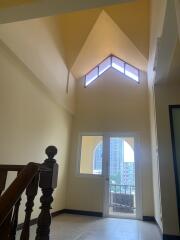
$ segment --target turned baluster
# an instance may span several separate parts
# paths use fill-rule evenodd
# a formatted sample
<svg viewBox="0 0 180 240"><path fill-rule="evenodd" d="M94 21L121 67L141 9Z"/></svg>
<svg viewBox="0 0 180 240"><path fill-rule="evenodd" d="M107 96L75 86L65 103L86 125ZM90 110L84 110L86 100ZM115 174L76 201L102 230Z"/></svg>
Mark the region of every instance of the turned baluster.
<svg viewBox="0 0 180 240"><path fill-rule="evenodd" d="M20 240L29 240L30 232L30 224L31 216L33 209L35 196L37 195L39 180L39 174L37 174L29 185L26 190L26 194L27 198L26 208L25 213L26 211L25 218L23 226L23 230L22 231Z"/></svg>
<svg viewBox="0 0 180 240"><path fill-rule="evenodd" d="M10 225L12 213L12 211L11 211L3 223L0 227L0 235L2 239L6 239L8 240L10 236ZM8 172L6 170L2 170L1 172L0 170L0 197L2 193L5 190L7 175Z"/></svg>
<svg viewBox="0 0 180 240"><path fill-rule="evenodd" d="M18 219L19 209L21 201L21 196L18 201L16 203L14 207L13 214L11 222L11 229L10 236L11 240L15 240L16 238L16 234L18 222ZM19 170L17 174L17 177L20 172Z"/></svg>
<svg viewBox="0 0 180 240"><path fill-rule="evenodd" d="M50 211L53 200L52 194L57 185L58 170L58 166L54 157L57 153L57 149L53 146L49 146L46 150L46 153L48 157L43 164L46 167L50 169L50 171L46 172L41 172L40 175L40 181L39 185L42 190L42 195L40 199L41 203L41 212L38 219L37 229L36 240L49 240L51 217Z"/></svg>
<svg viewBox="0 0 180 240"><path fill-rule="evenodd" d="M19 209L21 201L21 198L20 198L15 205L14 208L13 214L11 222L11 230L10 232L11 240L15 240L16 239L16 235L18 220Z"/></svg>
<svg viewBox="0 0 180 240"><path fill-rule="evenodd" d="M5 240L11 240L10 234L11 232L11 224L12 210L11 210L6 218L0 227L0 239Z"/></svg>

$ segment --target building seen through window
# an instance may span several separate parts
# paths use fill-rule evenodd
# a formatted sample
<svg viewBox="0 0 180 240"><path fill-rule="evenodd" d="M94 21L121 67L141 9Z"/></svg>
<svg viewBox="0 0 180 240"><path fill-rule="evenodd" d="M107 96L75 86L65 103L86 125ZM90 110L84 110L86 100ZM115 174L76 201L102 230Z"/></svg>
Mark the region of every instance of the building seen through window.
<svg viewBox="0 0 180 240"><path fill-rule="evenodd" d="M134 151L132 147L122 138L111 138L110 145L110 170L109 168L110 174L110 181L115 184L135 186L135 168L134 155ZM93 174L101 174L102 172L102 151L103 147L102 142L99 142L96 146L94 150L93 169Z"/></svg>

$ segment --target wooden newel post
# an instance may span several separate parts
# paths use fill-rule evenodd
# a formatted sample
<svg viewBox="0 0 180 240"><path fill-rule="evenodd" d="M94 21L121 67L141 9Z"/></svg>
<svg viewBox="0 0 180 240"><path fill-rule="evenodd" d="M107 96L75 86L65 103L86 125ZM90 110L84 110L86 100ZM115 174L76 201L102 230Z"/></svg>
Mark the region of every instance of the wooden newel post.
<svg viewBox="0 0 180 240"><path fill-rule="evenodd" d="M46 150L46 153L48 157L43 164L46 167L50 169L50 171L41 172L40 175L40 180L39 185L42 190L42 196L40 199L41 205L40 210L41 208L41 212L38 219L37 228L36 240L49 240L50 229L51 221L51 215L50 213L51 205L53 201L53 195L52 197L53 192L57 185L58 171L58 165L55 160L54 157L57 153L57 148L53 146L49 146Z"/></svg>

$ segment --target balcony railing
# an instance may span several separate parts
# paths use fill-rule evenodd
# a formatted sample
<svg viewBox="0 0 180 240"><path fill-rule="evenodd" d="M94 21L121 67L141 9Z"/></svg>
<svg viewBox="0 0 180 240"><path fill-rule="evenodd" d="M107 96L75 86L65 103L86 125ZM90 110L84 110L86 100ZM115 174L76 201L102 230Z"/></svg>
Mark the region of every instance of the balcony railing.
<svg viewBox="0 0 180 240"><path fill-rule="evenodd" d="M112 211L115 212L131 213L135 213L136 207L136 199L135 197L136 187L132 185L124 185L114 184L110 184L109 189L109 207L112 208Z"/></svg>

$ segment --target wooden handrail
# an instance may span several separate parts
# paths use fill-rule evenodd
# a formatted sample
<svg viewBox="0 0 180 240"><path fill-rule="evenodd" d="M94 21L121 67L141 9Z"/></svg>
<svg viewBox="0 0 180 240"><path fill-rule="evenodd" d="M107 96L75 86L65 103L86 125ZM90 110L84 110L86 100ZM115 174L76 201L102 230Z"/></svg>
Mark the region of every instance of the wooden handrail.
<svg viewBox="0 0 180 240"><path fill-rule="evenodd" d="M30 232L30 222L34 204L34 200L36 196L38 191L38 187L40 187L42 191L42 195L40 199L41 206L40 207L41 210L38 219L36 236L35 240L49 240L51 217L50 211L53 198L53 192L57 185L58 173L58 165L54 157L57 153L57 148L54 146L50 146L46 148L46 153L48 157L42 164L34 163L30 163L26 165L5 165L7 164L0 165L0 239L9 240L15 240L16 236L17 227L18 221L19 209L23 192L26 194L27 201L25 208L25 217L22 230L20 240L29 240ZM5 190L7 175L10 171L17 172L17 177L6 190Z"/></svg>
<svg viewBox="0 0 180 240"><path fill-rule="evenodd" d="M9 187L0 198L0 226L1 226L13 207L19 199L27 187L31 182L35 176L39 171L39 164L33 163L28 163L24 168L19 174Z"/></svg>
<svg viewBox="0 0 180 240"><path fill-rule="evenodd" d="M9 165L4 164L0 165L0 171L15 172L19 172L23 170L27 165ZM33 163L39 166L39 170L43 172L45 172L52 171L50 169L42 165L43 164Z"/></svg>
<svg viewBox="0 0 180 240"><path fill-rule="evenodd" d="M0 167L0 171L3 171L1 170L6 171L13 171L18 172L22 170L23 170L23 168L27 165L13 165L1 164Z"/></svg>

